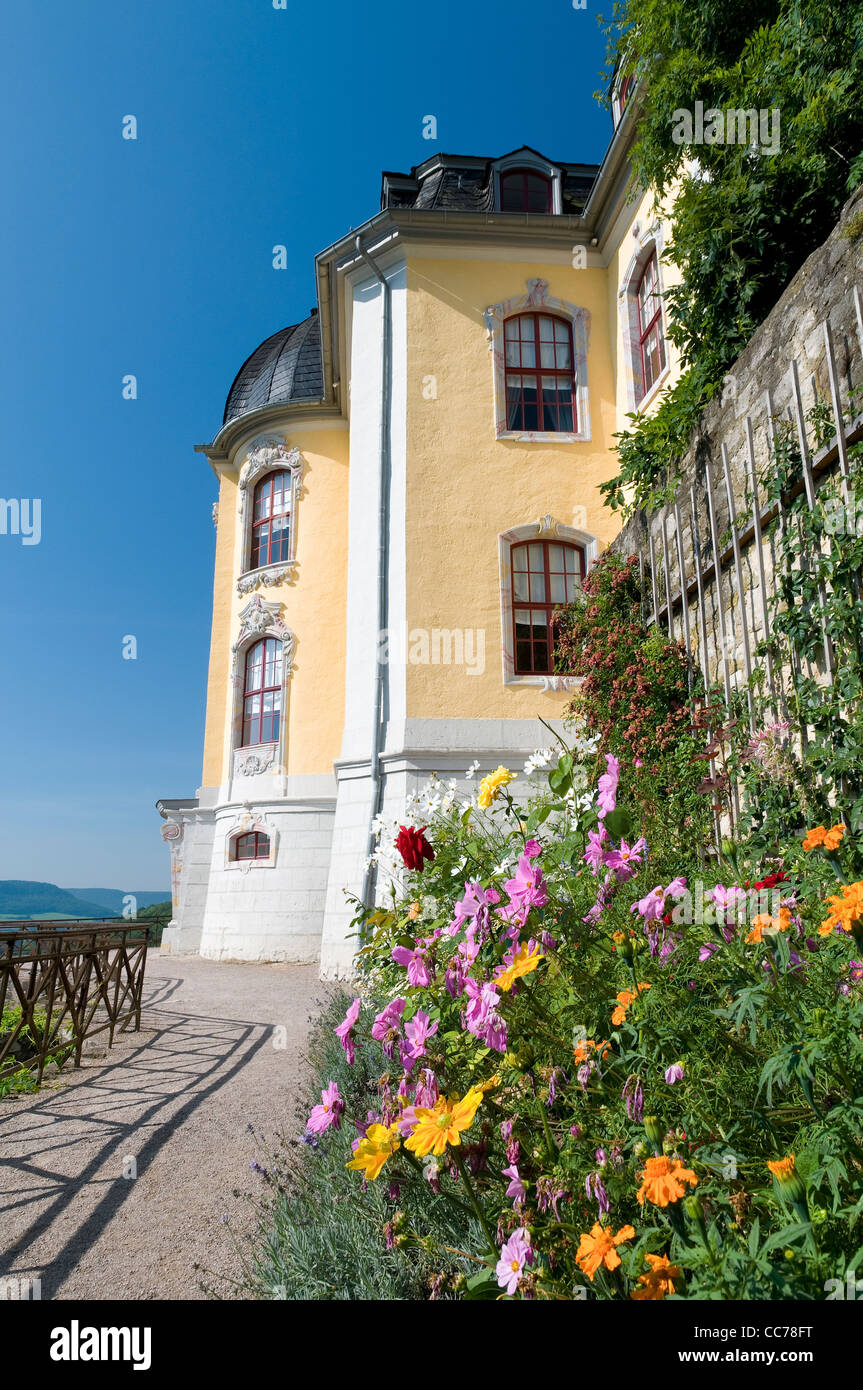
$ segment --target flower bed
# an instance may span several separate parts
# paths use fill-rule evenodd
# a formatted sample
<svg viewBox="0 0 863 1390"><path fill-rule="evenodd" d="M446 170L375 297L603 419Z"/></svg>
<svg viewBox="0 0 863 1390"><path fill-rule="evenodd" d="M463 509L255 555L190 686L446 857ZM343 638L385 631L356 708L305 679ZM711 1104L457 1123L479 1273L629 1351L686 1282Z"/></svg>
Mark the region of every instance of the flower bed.
<svg viewBox="0 0 863 1390"><path fill-rule="evenodd" d="M855 1223L863 1210L863 900L859 848L843 825L816 827L765 859L737 844L726 859L711 858L697 834L683 847L654 772L596 751L596 739L537 755L519 776L499 768L469 797L435 780L407 827L381 827L380 872L390 869L390 902L361 917L361 984L335 1033L348 1069L361 1064L377 1094L363 1114L328 1074L308 1129L355 1178L357 1204L386 1194L381 1248L432 1261L432 1296L574 1299L824 1298L829 1279L842 1280L855 1259ZM443 1239L428 1215L446 1205L456 1229Z"/></svg>

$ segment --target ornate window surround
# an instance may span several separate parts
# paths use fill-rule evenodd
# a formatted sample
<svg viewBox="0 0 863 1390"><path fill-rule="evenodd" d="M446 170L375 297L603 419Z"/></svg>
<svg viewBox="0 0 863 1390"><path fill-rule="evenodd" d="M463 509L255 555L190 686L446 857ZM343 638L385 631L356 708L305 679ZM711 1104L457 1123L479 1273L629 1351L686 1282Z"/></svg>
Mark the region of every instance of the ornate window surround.
<svg viewBox="0 0 863 1390"><path fill-rule="evenodd" d="M494 207L497 212L501 207L501 194L500 183L502 175L520 170L527 170L538 173L550 180L552 199L551 214L560 214L562 210L561 170L536 153L527 149L514 152L493 165L494 189Z"/></svg>
<svg viewBox="0 0 863 1390"><path fill-rule="evenodd" d="M625 368L626 401L628 412L642 411L649 405L667 378L670 370L664 286L662 268L662 254L665 247L664 230L661 219L657 218L644 230L637 221L632 228L635 247L622 278L618 296L618 317L623 351L621 355ZM638 289L644 268L655 251L656 255L657 274L662 310L662 329L666 344L666 364L647 393L643 392L643 379L640 344L640 325L638 307Z"/></svg>
<svg viewBox="0 0 863 1390"><path fill-rule="evenodd" d="M224 869L232 871L238 871L244 874L252 870L276 868L279 832L263 818L253 816L248 811L239 822L232 826L225 836L224 855ZM270 850L268 858L238 860L231 857L233 843L241 836L253 832L258 832L267 836L269 840Z"/></svg>
<svg viewBox="0 0 863 1390"><path fill-rule="evenodd" d="M560 523L549 513L534 522L514 527L499 536L499 562L503 685L519 687L540 687L544 692L574 689L579 683L579 677L548 675L520 675L516 673L514 654L511 551L514 545L524 541L546 539L575 543L583 548L588 571L598 555L598 542L596 537L582 530Z"/></svg>
<svg viewBox="0 0 863 1390"><path fill-rule="evenodd" d="M548 443L561 444L590 441L591 435L587 370L587 356L591 317L588 311L550 294L548 282L539 277L526 280L526 292L488 307L484 313L488 342L492 357L494 401L494 429L496 439L530 443ZM545 311L556 315L570 322L573 343L577 431L573 432L511 431L507 428L507 412L505 370L504 323L507 318L519 313Z"/></svg>
<svg viewBox="0 0 863 1390"><path fill-rule="evenodd" d="M306 463L297 447L288 447L283 439L267 436L253 440L240 471L238 482L238 499L240 550L237 592L241 596L263 587L269 587L292 582L296 563L297 503L303 492L302 481ZM249 570L252 539L253 502L255 485L270 472L289 471L291 479L289 544L290 552L288 560Z"/></svg>
<svg viewBox="0 0 863 1390"><path fill-rule="evenodd" d="M283 773L286 760L286 738L288 707L288 682L293 669L296 637L283 619L281 602L265 600L256 592L240 613L240 632L232 648L232 708L230 754L231 778ZM282 706L278 741L263 744L243 746L242 740L246 653L254 643L264 637L274 637L282 642Z"/></svg>

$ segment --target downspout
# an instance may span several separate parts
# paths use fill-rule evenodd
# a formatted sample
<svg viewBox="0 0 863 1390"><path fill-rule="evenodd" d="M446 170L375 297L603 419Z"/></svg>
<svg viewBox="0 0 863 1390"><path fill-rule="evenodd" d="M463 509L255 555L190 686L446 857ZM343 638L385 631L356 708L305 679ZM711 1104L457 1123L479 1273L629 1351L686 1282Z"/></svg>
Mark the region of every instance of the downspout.
<svg viewBox="0 0 863 1390"><path fill-rule="evenodd" d="M355 240L356 251L381 284L382 292L381 387L379 507L378 542L378 586L374 718L370 768L372 783L372 793L366 856L370 862L375 848L374 823L381 810L383 787L381 767L385 717L384 699L385 689L385 662L381 658L380 642L386 639L388 620L389 537L390 515L391 457L390 387L392 371L391 320L391 292L388 282L376 263L362 245L359 234ZM362 896L363 904L370 909L374 905L375 877L373 865L369 862L364 874Z"/></svg>

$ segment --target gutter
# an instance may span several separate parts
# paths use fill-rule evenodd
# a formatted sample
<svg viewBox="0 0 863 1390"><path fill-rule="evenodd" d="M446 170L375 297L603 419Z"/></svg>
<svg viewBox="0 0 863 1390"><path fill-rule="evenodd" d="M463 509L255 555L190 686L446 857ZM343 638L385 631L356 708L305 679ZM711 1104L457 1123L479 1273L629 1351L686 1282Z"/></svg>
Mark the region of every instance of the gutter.
<svg viewBox="0 0 863 1390"><path fill-rule="evenodd" d="M362 244L361 235L356 235L355 246L358 255L380 282L382 295L381 388L378 546L378 584L374 719L370 765L372 791L366 857L370 861L375 847L374 823L381 811L383 788L381 757L384 739L385 709L385 664L380 657L380 634L385 633L388 625L388 584L391 474L391 390L392 368L391 291L385 276ZM362 900L367 909L374 907L375 881L374 866L369 862L363 875Z"/></svg>

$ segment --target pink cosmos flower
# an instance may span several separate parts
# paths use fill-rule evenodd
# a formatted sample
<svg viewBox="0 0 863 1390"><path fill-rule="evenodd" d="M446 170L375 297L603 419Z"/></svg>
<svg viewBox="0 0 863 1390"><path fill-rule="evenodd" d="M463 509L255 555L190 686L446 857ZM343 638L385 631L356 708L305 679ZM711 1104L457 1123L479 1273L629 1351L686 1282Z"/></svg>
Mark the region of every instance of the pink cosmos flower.
<svg viewBox="0 0 863 1390"><path fill-rule="evenodd" d="M425 1068L420 1073L416 1091L415 1105L424 1108L433 1108L439 1096L439 1090L436 1076L432 1070Z"/></svg>
<svg viewBox="0 0 863 1390"><path fill-rule="evenodd" d="M625 882L633 876L642 862L647 850L646 840L642 837L631 846L622 838L619 848L606 851L604 858L606 866L613 870L619 883Z"/></svg>
<svg viewBox="0 0 863 1390"><path fill-rule="evenodd" d="M430 1025L430 1019L428 1014L420 1010L414 1017L405 1024L405 1034L408 1041L411 1060L415 1060L426 1053L426 1040L437 1032L439 1026L437 1021Z"/></svg>
<svg viewBox="0 0 863 1390"><path fill-rule="evenodd" d="M321 1093L321 1104L313 1107L307 1125L307 1130L313 1133L322 1133L331 1127L336 1129L340 1128L342 1113L344 1109L344 1103L341 1099L337 1083L331 1082Z"/></svg>
<svg viewBox="0 0 863 1390"><path fill-rule="evenodd" d="M519 1226L501 1248L501 1257L496 1266L498 1284L510 1297L516 1293L522 1272L526 1264L533 1265L535 1256L529 1242L528 1231Z"/></svg>
<svg viewBox="0 0 863 1390"><path fill-rule="evenodd" d="M651 892L631 906L631 911L639 913L646 923L660 919L664 914L665 899L668 895L678 897L686 890L686 878L681 876L672 880L666 888L658 884Z"/></svg>
<svg viewBox="0 0 863 1390"><path fill-rule="evenodd" d="M604 849L605 843L608 839L608 834L604 825L600 825L599 832L588 830L588 846L583 857L591 869L594 875L598 875L600 867L604 864Z"/></svg>
<svg viewBox="0 0 863 1390"><path fill-rule="evenodd" d="M668 1085L672 1085L683 1079L684 1073L684 1069L682 1063L676 1063L669 1066L665 1071L664 1078Z"/></svg>
<svg viewBox="0 0 863 1390"><path fill-rule="evenodd" d="M409 1136L415 1126L418 1122L414 1106L406 1106L400 1113L398 1121L398 1133L401 1138L405 1138Z"/></svg>
<svg viewBox="0 0 863 1390"><path fill-rule="evenodd" d="M597 800L599 808L598 816L601 821L606 815L616 809L616 797L619 779L620 767L619 761L613 754L605 753L606 772L599 777L598 784L598 795Z"/></svg>
<svg viewBox="0 0 863 1390"><path fill-rule="evenodd" d="M522 855L519 859L515 877L507 881L504 886L510 901L500 914L505 919L510 920L517 917L523 925L531 908L545 906L549 900L544 888L542 872L539 866L534 866L526 856Z"/></svg>
<svg viewBox="0 0 863 1390"><path fill-rule="evenodd" d="M505 1195L513 1198L513 1205L515 1210L520 1210L524 1205L526 1194L526 1187L519 1175L517 1165L513 1163L502 1171L502 1175L511 1179Z"/></svg>
<svg viewBox="0 0 863 1390"><path fill-rule="evenodd" d="M427 965L424 959L425 949L417 944L416 948L412 951L408 948L400 946L394 947L391 954L396 963L407 967L408 983L415 987L427 987L430 983L430 976Z"/></svg>
<svg viewBox="0 0 863 1390"><path fill-rule="evenodd" d="M387 1005L385 1009L377 1015L371 1029L371 1034L374 1039L381 1042L384 1053L391 1059L394 1057L395 1048L405 1003L404 998L398 998Z"/></svg>
<svg viewBox="0 0 863 1390"><path fill-rule="evenodd" d="M714 943L705 943L700 947L699 954L699 962L703 963L710 960L713 955L720 949L718 945Z"/></svg>
<svg viewBox="0 0 863 1390"><path fill-rule="evenodd" d="M355 1051L353 1032L360 1010L360 998L355 998L349 1007L343 1022L333 1030L340 1040L347 1057L348 1065L354 1065Z"/></svg>
<svg viewBox="0 0 863 1390"><path fill-rule="evenodd" d="M535 840L531 839L525 843L524 854L527 859L531 860L538 857L542 854L542 846Z"/></svg>

